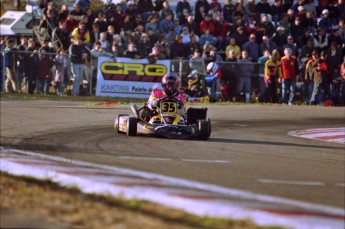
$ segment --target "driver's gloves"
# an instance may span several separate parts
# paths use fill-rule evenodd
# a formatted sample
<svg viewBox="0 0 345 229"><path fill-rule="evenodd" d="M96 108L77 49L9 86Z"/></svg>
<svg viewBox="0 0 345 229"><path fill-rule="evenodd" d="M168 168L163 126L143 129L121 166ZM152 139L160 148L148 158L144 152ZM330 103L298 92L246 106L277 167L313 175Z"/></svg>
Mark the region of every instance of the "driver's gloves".
<svg viewBox="0 0 345 229"><path fill-rule="evenodd" d="M178 108L179 110L183 108L184 107L184 103L182 101L178 101Z"/></svg>

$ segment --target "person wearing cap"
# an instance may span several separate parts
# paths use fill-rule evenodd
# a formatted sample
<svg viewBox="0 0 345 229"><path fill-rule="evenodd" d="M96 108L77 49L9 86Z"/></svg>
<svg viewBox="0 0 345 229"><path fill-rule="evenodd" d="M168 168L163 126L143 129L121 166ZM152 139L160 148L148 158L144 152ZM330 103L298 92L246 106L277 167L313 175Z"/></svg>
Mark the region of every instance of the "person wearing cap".
<svg viewBox="0 0 345 229"><path fill-rule="evenodd" d="M6 72L6 76L7 78L5 82L5 89L7 93L14 93L18 92L19 86L18 75L17 77L16 70L16 64L18 56L17 55L17 50L14 46L14 39L10 38L6 41L6 46L4 50L4 59Z"/></svg>
<svg viewBox="0 0 345 229"><path fill-rule="evenodd" d="M279 102L277 90L278 88L278 81L282 76L281 64L280 59L279 53L277 50L273 50L272 53L271 58L267 61L266 61L264 70L266 87L267 89L267 96L268 102L277 103Z"/></svg>
<svg viewBox="0 0 345 229"><path fill-rule="evenodd" d="M324 9L322 12L322 17L318 24L318 27L323 29L324 30L326 34L330 33L335 25L336 25L336 21L333 19L329 17L329 13L328 9Z"/></svg>
<svg viewBox="0 0 345 229"><path fill-rule="evenodd" d="M277 29L277 31L273 37L271 38L271 42L274 42L275 43L278 48L279 46L279 52L282 53L282 48L287 42L287 35L286 35L284 27L279 26Z"/></svg>

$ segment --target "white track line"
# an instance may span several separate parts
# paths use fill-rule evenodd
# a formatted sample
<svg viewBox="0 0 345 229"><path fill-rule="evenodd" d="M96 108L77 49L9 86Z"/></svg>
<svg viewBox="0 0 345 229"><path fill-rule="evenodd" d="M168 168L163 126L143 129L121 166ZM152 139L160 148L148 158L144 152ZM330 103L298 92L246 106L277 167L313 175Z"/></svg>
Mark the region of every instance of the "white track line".
<svg viewBox="0 0 345 229"><path fill-rule="evenodd" d="M268 184L276 184L289 185L293 185L310 186L323 186L326 185L322 182L318 182L300 181L296 181L280 180L262 179L258 179L258 182Z"/></svg>

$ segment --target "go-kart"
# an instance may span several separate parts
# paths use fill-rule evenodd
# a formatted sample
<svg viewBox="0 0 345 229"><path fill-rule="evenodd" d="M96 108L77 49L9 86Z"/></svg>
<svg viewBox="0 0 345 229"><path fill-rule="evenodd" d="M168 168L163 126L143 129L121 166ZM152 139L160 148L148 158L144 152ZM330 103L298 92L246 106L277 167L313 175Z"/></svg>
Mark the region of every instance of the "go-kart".
<svg viewBox="0 0 345 229"><path fill-rule="evenodd" d="M181 117L178 111L180 101L173 97L165 97L160 99L157 103L158 104L155 110L151 110L146 103L140 108L135 104L130 105L134 115L124 114L120 114L115 118L114 127L116 133L124 133L128 136L135 136L138 134L143 134L159 136L169 138L185 139L192 138L196 138L202 140L208 139L211 133L211 122L209 118L207 118L207 108L188 108L186 112L185 117Z"/></svg>

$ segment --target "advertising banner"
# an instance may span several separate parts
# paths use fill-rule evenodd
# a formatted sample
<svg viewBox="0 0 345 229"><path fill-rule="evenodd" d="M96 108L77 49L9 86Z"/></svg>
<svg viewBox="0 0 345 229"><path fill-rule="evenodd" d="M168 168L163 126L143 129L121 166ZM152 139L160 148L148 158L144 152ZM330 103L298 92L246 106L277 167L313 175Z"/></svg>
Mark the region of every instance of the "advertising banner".
<svg viewBox="0 0 345 229"><path fill-rule="evenodd" d="M98 60L97 79L96 92L96 96L122 97L139 98L148 98L150 95L153 88L161 88L161 79L166 73L170 71L170 60L159 60L155 63L149 63L147 59L141 59L139 60L127 58L117 58L117 62L113 62L109 57L99 57Z"/></svg>

